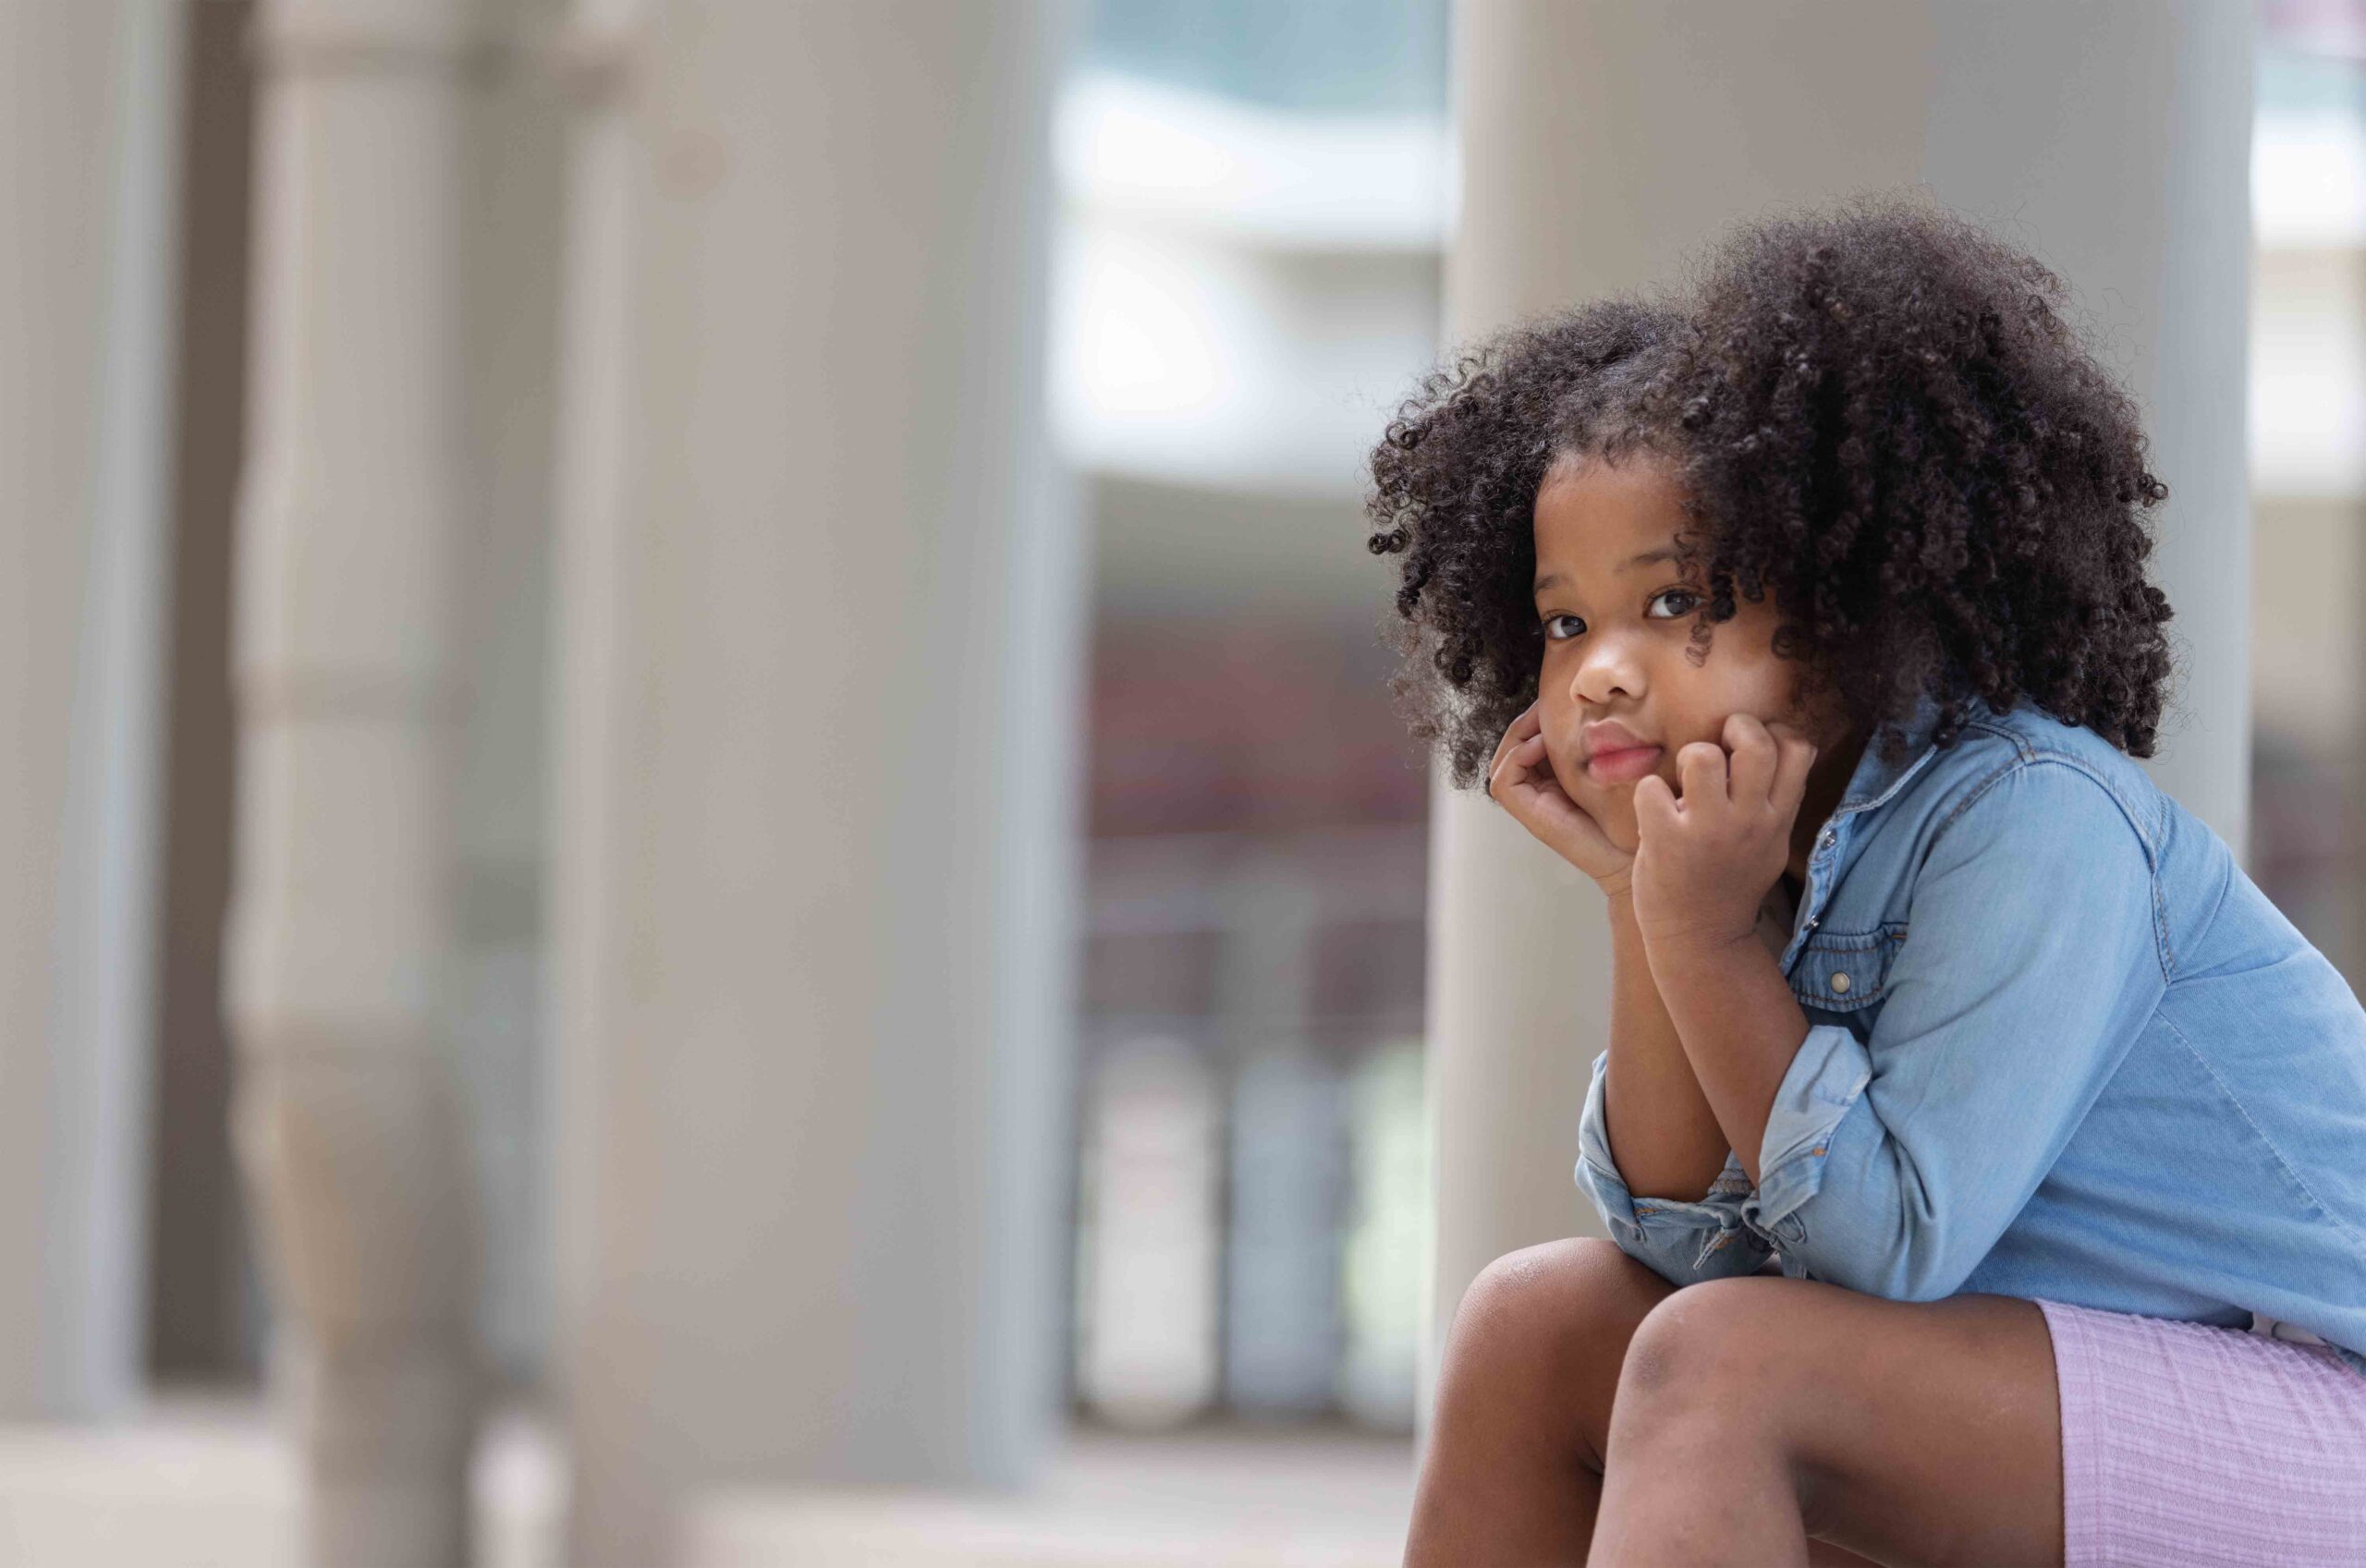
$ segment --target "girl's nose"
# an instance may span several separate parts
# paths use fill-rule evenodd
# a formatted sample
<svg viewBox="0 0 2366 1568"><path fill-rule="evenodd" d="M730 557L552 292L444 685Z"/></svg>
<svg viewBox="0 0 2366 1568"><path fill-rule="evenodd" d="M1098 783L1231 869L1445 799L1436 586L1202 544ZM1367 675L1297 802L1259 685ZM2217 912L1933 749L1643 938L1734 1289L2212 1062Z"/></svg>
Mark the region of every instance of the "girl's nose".
<svg viewBox="0 0 2366 1568"><path fill-rule="evenodd" d="M1630 701L1643 695L1643 681L1639 664L1616 643L1606 642L1589 652L1572 675L1570 696L1596 707L1607 704L1614 696L1622 696Z"/></svg>

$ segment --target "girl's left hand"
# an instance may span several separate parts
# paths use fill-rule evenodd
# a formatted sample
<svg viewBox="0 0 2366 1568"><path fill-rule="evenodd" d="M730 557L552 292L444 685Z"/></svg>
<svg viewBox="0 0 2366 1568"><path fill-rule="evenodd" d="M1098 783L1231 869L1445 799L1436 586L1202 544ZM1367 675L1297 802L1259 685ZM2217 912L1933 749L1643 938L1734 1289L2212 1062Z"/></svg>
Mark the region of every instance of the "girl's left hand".
<svg viewBox="0 0 2366 1568"><path fill-rule="evenodd" d="M1681 800L1656 773L1639 780L1632 793L1639 840L1632 869L1632 900L1637 923L1648 947L1689 946L1717 948L1753 937L1761 903L1788 865L1791 833L1817 748L1794 728L1737 711L1723 725L1723 744L1702 740L1683 746L1675 760L1684 786Z"/></svg>

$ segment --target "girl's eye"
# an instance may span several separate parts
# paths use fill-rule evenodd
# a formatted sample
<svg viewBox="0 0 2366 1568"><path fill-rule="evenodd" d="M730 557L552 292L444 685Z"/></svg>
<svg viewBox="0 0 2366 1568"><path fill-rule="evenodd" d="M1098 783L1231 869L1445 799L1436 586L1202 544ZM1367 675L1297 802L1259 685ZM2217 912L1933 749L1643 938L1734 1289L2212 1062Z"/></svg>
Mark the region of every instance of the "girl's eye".
<svg viewBox="0 0 2366 1568"><path fill-rule="evenodd" d="M1576 636L1582 627L1582 620L1575 615L1564 614L1548 616L1543 624L1544 634L1549 640L1566 640Z"/></svg>
<svg viewBox="0 0 2366 1568"><path fill-rule="evenodd" d="M1653 604L1671 597L1687 602L1684 607L1671 612L1665 618L1679 618L1691 614L1698 606L1699 597L1689 590L1678 589L1670 589L1653 597Z"/></svg>

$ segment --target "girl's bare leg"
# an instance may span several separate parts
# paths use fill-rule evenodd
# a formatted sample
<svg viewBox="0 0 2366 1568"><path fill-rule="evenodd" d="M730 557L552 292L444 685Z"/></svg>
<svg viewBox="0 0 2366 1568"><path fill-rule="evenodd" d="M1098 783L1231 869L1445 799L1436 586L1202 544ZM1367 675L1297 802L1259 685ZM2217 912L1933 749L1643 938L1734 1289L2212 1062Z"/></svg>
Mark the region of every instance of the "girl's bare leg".
<svg viewBox="0 0 2366 1568"><path fill-rule="evenodd" d="M1586 1561L1601 1492L1614 1401L1631 1337L1675 1287L1604 1239L1572 1238L1513 1253L1489 1266L1466 1294L1449 1335L1406 1550L1406 1568L1434 1564L1479 1565L1581 1564ZM1840 1548L1818 1545L1809 1562L1840 1567L1866 1561Z"/></svg>
<svg viewBox="0 0 2366 1568"><path fill-rule="evenodd" d="M1806 1563L1808 1536L1843 1543L1882 1563L2030 1568L2063 1561L2060 1435L2051 1337L2034 1303L1995 1295L1962 1295L1923 1304L1886 1301L1816 1282L1751 1277L1709 1282L1671 1295L1635 1332L1616 1395L1592 1567Z"/></svg>

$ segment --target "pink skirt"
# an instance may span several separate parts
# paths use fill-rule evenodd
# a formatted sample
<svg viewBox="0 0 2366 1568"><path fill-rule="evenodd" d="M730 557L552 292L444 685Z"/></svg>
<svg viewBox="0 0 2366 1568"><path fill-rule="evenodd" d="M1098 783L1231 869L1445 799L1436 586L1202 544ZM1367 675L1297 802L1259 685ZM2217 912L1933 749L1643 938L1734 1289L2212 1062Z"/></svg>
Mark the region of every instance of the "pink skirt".
<svg viewBox="0 0 2366 1568"><path fill-rule="evenodd" d="M2061 1411L2067 1568L2354 1568L2366 1562L2366 1380L2328 1347L2232 1329L2104 1311L2038 1300L2053 1339Z"/></svg>

